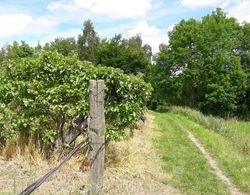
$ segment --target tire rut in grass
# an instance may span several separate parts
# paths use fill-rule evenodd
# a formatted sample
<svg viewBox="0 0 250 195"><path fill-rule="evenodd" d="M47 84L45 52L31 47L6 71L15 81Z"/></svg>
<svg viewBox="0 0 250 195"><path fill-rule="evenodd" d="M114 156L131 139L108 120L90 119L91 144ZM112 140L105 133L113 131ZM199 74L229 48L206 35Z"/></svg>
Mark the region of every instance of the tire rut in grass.
<svg viewBox="0 0 250 195"><path fill-rule="evenodd" d="M174 121L176 125L177 125L186 132L188 137L193 143L200 151L203 155L212 169L215 175L220 178L220 179L228 188L231 194L236 195L242 195L242 194L238 189L231 181L228 177L219 167L217 161L213 159L211 155L209 153L197 138L192 134L190 130L185 127L184 126L181 122L179 119L178 122Z"/></svg>
<svg viewBox="0 0 250 195"><path fill-rule="evenodd" d="M165 182L175 186L181 190L185 194L230 194L230 193L225 184L217 177L213 174L212 170L204 157L196 146L192 142L187 136L185 131L184 131L179 127L175 124L175 116L168 112L164 113L154 112L156 125L154 130L161 132L161 136L155 140L156 147L159 149L159 153L163 160L163 164L162 169L166 172L171 176Z"/></svg>

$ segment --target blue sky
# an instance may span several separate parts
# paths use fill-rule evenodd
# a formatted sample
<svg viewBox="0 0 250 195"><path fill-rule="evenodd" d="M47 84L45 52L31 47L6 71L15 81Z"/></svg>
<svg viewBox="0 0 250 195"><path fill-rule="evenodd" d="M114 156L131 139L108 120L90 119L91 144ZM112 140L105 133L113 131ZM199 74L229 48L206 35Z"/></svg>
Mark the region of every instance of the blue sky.
<svg viewBox="0 0 250 195"><path fill-rule="evenodd" d="M42 44L49 42L58 37L76 37L80 34L84 20L91 19L94 24L96 30L102 38L109 38L114 36L115 34L122 33L124 37L130 37L136 34L141 34L144 43L148 43L153 47L153 51L156 52L160 43L167 43L168 39L167 32L182 19L194 18L199 19L203 16L208 14L217 7L222 7L229 15L237 18L241 22L245 21L250 22L250 0L0 0L0 47L7 43L12 43L13 40L24 40L33 46L39 42Z"/></svg>

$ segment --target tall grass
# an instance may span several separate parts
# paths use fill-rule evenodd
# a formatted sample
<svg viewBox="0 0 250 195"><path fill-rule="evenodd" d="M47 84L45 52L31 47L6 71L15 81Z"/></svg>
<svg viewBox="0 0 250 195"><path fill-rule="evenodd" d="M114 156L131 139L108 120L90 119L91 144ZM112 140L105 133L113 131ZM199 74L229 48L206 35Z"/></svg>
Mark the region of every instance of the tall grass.
<svg viewBox="0 0 250 195"><path fill-rule="evenodd" d="M185 116L186 117L190 120L202 126L207 129L211 130L221 135L230 141L237 150L239 152L245 155L250 155L250 122L239 121L235 119L231 119L227 120L221 118L217 118L213 116L206 116L201 113L201 112L193 110L189 108L177 107L171 107L170 109L173 113Z"/></svg>

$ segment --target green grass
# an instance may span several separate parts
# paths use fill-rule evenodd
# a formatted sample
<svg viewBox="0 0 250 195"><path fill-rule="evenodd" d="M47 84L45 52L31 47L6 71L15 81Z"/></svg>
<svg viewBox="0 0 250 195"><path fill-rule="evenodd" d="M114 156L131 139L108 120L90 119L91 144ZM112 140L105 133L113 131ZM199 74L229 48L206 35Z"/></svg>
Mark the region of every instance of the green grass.
<svg viewBox="0 0 250 195"><path fill-rule="evenodd" d="M172 184L183 192L189 194L229 194L229 193L226 187L213 173L208 164L202 155L199 151L188 138L184 131L181 129L175 121L175 115L170 113L152 112L155 117L155 131L159 131L163 134L160 137L156 138L155 143L162 157L164 163L163 170L167 172L171 177L165 182Z"/></svg>
<svg viewBox="0 0 250 195"><path fill-rule="evenodd" d="M176 114L184 116L190 120L200 125L206 129L208 129L214 131L214 133L222 135L222 136L230 142L230 144L234 146L236 150L246 156L250 156L250 122L238 121L233 119L227 120L221 119L223 118L218 118L211 116L206 116L199 112L188 108L176 107L172 107L171 106L170 111Z"/></svg>
<svg viewBox="0 0 250 195"><path fill-rule="evenodd" d="M250 123L241 121L233 120L227 120L216 118L209 116L205 116L198 112L187 109L173 107L171 112L175 114L175 119L180 123L190 130L203 144L211 154L218 162L220 166L237 186L241 191L250 193ZM202 121L210 121L210 125L203 125L206 124ZM214 128L215 125L219 128ZM179 111L182 109L182 113Z"/></svg>
<svg viewBox="0 0 250 195"><path fill-rule="evenodd" d="M177 166L179 161L184 161L188 157L195 161L194 155L201 156L200 152L194 152L189 155L191 149L194 144L185 144L188 140L187 136L182 128L183 127L187 128L196 137L216 160L217 160L220 167L229 177L236 186L243 192L250 192L250 123L236 120L226 120L203 115L199 112L179 107L171 107L168 111L154 112L155 118L156 118L155 122L158 126L157 128L163 132L163 136L156 141L158 147L160 148L162 155L167 155L169 156L174 155L174 150L169 145L171 142L172 147L182 151L182 155L175 156L176 159L172 161L165 161L167 167L174 166L175 168L171 170L163 168L168 172L175 174L179 172L179 166ZM178 175L175 179L174 183L176 183L184 189L184 192L190 192L185 190L187 189L182 187L186 181L182 179L182 175ZM189 177L197 177L192 175L192 173L187 173ZM200 165L195 165L199 171L201 169ZM218 190L218 194L223 194L221 190ZM169 143L163 143L165 139ZM210 177L204 176L207 180ZM182 149L185 145L185 151ZM187 162L181 162L186 165ZM200 164L203 162L197 161ZM222 185L218 185L217 188L221 186Z"/></svg>

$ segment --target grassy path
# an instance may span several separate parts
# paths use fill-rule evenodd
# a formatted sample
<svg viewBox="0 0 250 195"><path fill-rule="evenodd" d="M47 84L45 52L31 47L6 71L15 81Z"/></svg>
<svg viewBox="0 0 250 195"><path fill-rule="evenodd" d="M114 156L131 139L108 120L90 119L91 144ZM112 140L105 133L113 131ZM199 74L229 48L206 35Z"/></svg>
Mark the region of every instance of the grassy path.
<svg viewBox="0 0 250 195"><path fill-rule="evenodd" d="M231 179L234 184L238 186L239 189L243 192L250 193L250 155L242 153L242 151L237 148L234 143L225 137L208 129L206 129L183 116L178 115L174 117L182 124L184 124L205 147L213 156L218 162L220 167Z"/></svg>
<svg viewBox="0 0 250 195"><path fill-rule="evenodd" d="M172 110L168 111L164 111L152 112L155 118L155 126L154 130L160 132L161 136L154 141L164 162L163 168L168 174L172 174L172 176L167 182L172 184L181 189L184 193L191 194L231 194L240 194L239 190L248 194L250 190L250 157L247 152L248 145L238 144L238 137L244 135L243 143L247 141L250 132L247 129L247 123L233 123L235 129L236 125L238 128L245 127L245 129L239 129L237 133L234 132L234 139L227 133L216 132L210 129L204 127L196 122L181 114ZM191 140L192 138L195 143L194 144Z"/></svg>
<svg viewBox="0 0 250 195"><path fill-rule="evenodd" d="M196 146L201 152L204 156L210 166L214 171L214 174L222 180L225 185L226 185L229 190L231 194L238 195L240 195L241 194L239 190L236 187L231 181L225 173L225 172L220 169L218 165L218 162L215 160L213 158L200 142L190 131L190 130L183 126L182 126L180 122L179 121L179 126L186 132L189 138Z"/></svg>
<svg viewBox="0 0 250 195"><path fill-rule="evenodd" d="M225 185L218 177L214 175L212 170L206 160L203 156L198 149L187 136L186 132L177 125L174 120L174 116L168 113L153 112L155 119L155 124L157 124L154 129L162 134L154 141L157 147L164 162L163 170L165 171L172 176L165 182L171 184L182 190L183 193L192 194L230 194L229 191Z"/></svg>

